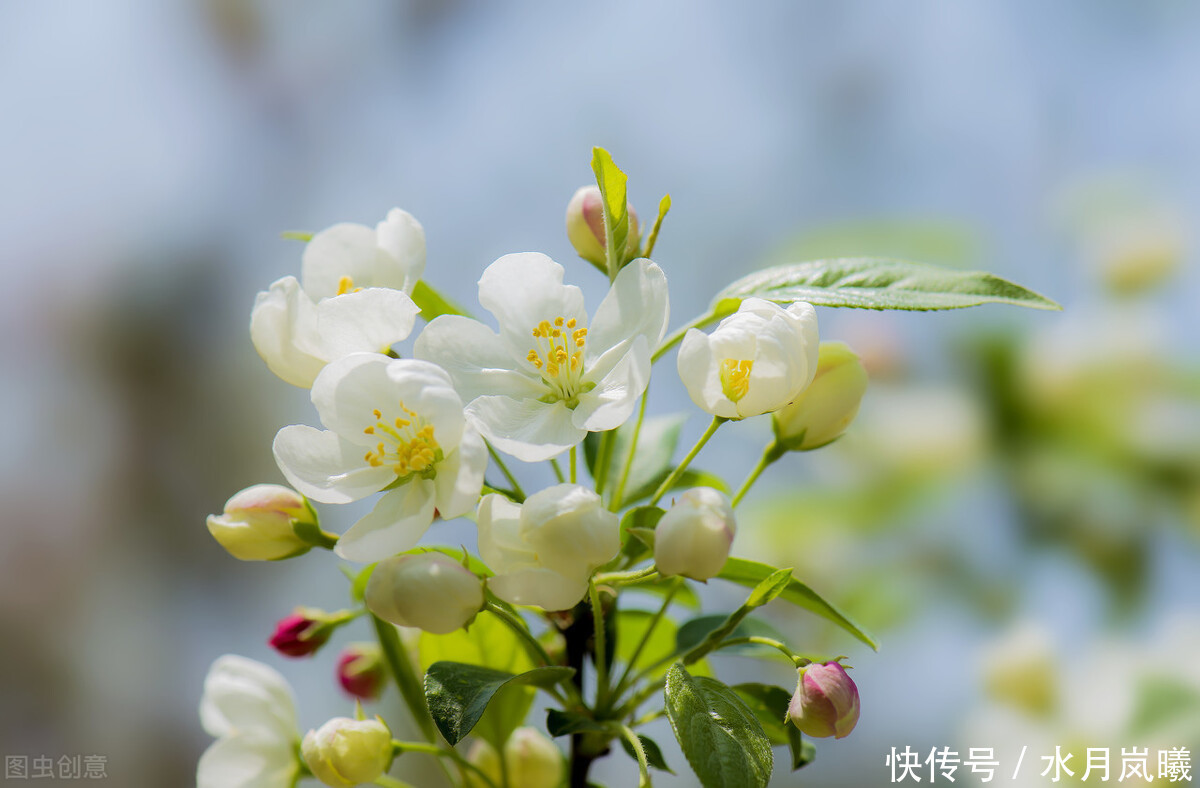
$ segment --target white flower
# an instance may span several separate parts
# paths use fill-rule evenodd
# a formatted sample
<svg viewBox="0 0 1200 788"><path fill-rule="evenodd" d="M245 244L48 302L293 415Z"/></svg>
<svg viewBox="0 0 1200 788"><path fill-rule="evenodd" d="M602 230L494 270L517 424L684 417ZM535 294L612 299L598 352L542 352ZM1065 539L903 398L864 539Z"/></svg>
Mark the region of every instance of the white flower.
<svg viewBox="0 0 1200 788"><path fill-rule="evenodd" d="M627 420L649 380L651 351L665 333L668 317L667 284L662 269L647 259L632 260L619 274L589 325L581 290L563 283L563 268L543 254L525 253L503 256L486 269L479 283L479 301L499 321L499 334L479 322L459 316L442 316L432 321L417 338L413 354L445 367L467 404L468 417L495 447L527 462L547 459L578 443L590 431L612 430Z"/></svg>
<svg viewBox="0 0 1200 788"><path fill-rule="evenodd" d="M288 275L258 294L251 316L251 338L256 349L275 375L294 385L308 388L326 363L353 352L379 352L406 338L411 332L418 309L409 296L425 267L425 240L421 225L408 213L396 208L374 229L360 225L342 223L316 234L305 248L302 260L302 282Z"/></svg>
<svg viewBox="0 0 1200 788"><path fill-rule="evenodd" d="M413 547L438 515L447 520L468 513L478 498L487 462L486 446L474 428L465 423L461 400L444 371L431 363L410 359L394 360L378 354L355 353L327 365L313 384L311 399L326 430L297 424L280 429L274 443L275 460L292 486L314 500L326 503L349 503L388 488L375 507L340 538L335 552L351 561L376 561Z"/></svg>
<svg viewBox="0 0 1200 788"><path fill-rule="evenodd" d="M301 747L303 758L315 777L326 785L336 788L347 788L372 782L385 773L392 763L393 753L391 732L381 718L361 720L339 717L328 721L318 729L309 731L304 737Z"/></svg>
<svg viewBox="0 0 1200 788"><path fill-rule="evenodd" d="M548 610L561 610L571 608L585 596L591 574L616 554L620 546L618 516L605 509L597 493L578 485L561 484L538 492L519 505L498 494L487 495L481 500L477 514L480 555L496 575L488 580L488 587L500 598L512 604L540 606Z"/></svg>
<svg viewBox="0 0 1200 788"><path fill-rule="evenodd" d="M678 355L678 371L693 401L709 414L730 419L739 419L774 411L792 401L814 378L818 361L818 330L815 310L807 302L795 302L785 310L774 303L756 298L744 299L737 312L723 320L709 336L696 329L689 330L683 339Z"/></svg>
<svg viewBox="0 0 1200 788"><path fill-rule="evenodd" d="M683 575L696 580L704 581L718 574L726 563L736 530L736 522L731 504L725 495L712 488L698 487L686 491L662 517L655 529L655 560L658 571L664 576Z"/></svg>
<svg viewBox="0 0 1200 788"><path fill-rule="evenodd" d="M380 562L372 573L367 585L365 596L366 606L376 615L399 626L416 627L433 634L447 634L467 625L484 606L483 581L468 569L442 553L430 552L414 555L395 556Z"/></svg>
<svg viewBox="0 0 1200 788"><path fill-rule="evenodd" d="M201 723L205 730L218 739L201 756L197 771L197 788L292 788L300 769L295 750L300 738L291 688L279 673L264 664L236 655L224 655L214 662L206 678L200 708Z"/></svg>

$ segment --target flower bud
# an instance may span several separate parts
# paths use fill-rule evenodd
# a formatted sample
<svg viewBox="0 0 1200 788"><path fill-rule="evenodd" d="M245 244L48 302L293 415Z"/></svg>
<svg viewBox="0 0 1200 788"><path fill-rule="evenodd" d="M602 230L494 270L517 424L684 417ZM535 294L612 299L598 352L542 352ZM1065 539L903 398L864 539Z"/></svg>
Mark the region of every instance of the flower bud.
<svg viewBox="0 0 1200 788"><path fill-rule="evenodd" d="M606 264L606 237L603 210L603 198L597 185L579 187L567 206L566 223L568 237L579 256L604 270ZM625 258L632 257L638 248L640 238L637 214L631 205L627 205L629 220L629 225L625 251Z"/></svg>
<svg viewBox="0 0 1200 788"><path fill-rule="evenodd" d="M817 369L813 382L790 403L773 414L773 425L779 445L791 450L806 451L822 447L841 436L856 416L868 381L867 373L859 358L848 346L840 342L822 342L819 348Z"/></svg>
<svg viewBox="0 0 1200 788"><path fill-rule="evenodd" d="M823 664L811 664L799 669L799 683L789 705L788 719L805 734L815 738L831 737L844 738L853 730L859 718L860 702L857 687L837 661L831 661Z"/></svg>
<svg viewBox="0 0 1200 788"><path fill-rule="evenodd" d="M315 514L302 495L287 487L271 484L259 484L242 490L229 499L222 515L209 515L207 525L211 534L231 555L241 560L278 560L299 555L307 551L311 545L296 534L293 527L295 522L316 524Z"/></svg>
<svg viewBox="0 0 1200 788"><path fill-rule="evenodd" d="M384 774L391 765L393 754L390 731L379 717L373 720L355 720L347 718L333 718L316 730L310 730L304 737L301 747L302 757L314 776L326 785L345 788L372 782Z"/></svg>
<svg viewBox="0 0 1200 788"><path fill-rule="evenodd" d="M370 577L365 594L366 607L378 616L400 626L416 627L433 634L447 634L469 624L484 605L483 584L482 579L444 554L429 552L420 554L395 556L380 562Z"/></svg>
<svg viewBox="0 0 1200 788"><path fill-rule="evenodd" d="M327 614L320 610L312 608L298 607L292 614L285 617L278 622L274 633L268 642L274 648L282 654L289 657L300 657L312 655L327 642L334 629Z"/></svg>
<svg viewBox="0 0 1200 788"><path fill-rule="evenodd" d="M508 769L508 784L525 788L558 788L564 777L563 755L556 745L536 728L522 727L515 730L504 745L505 762ZM501 760L493 746L483 739L477 739L468 753L468 760L485 774L497 785L502 785ZM475 775L469 775L469 785L473 788L483 788L486 784Z"/></svg>
<svg viewBox="0 0 1200 788"><path fill-rule="evenodd" d="M682 494L671 509L662 516L655 530L655 562L659 572L665 576L682 575L695 580L704 581L719 573L727 560L736 529L734 513L727 497L713 488L697 487Z"/></svg>
<svg viewBox="0 0 1200 788"><path fill-rule="evenodd" d="M337 675L339 683L347 693L361 700L374 700L380 697L385 683L385 672L381 649L377 645L370 643L352 643L346 647L339 658L337 665Z"/></svg>

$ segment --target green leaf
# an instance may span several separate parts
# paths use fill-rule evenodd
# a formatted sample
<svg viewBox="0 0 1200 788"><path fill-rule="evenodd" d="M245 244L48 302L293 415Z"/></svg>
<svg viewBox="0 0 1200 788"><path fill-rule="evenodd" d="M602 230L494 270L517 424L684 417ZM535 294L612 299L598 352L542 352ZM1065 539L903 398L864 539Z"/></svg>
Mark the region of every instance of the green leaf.
<svg viewBox="0 0 1200 788"><path fill-rule="evenodd" d="M471 316L466 310L441 294L423 280L419 280L414 287L412 294L412 299L421 310L420 315L427 323L439 316L446 315Z"/></svg>
<svg viewBox="0 0 1200 788"><path fill-rule="evenodd" d="M725 614L712 614L693 618L680 625L676 637L676 653L684 654L697 646L729 618ZM755 618L746 618L737 624L727 637L734 638L757 636L783 641L784 637L770 624ZM765 656L776 658L781 654L775 649L768 646L753 644L742 644L722 650L726 653L734 653L752 657Z"/></svg>
<svg viewBox="0 0 1200 788"><path fill-rule="evenodd" d="M672 602L687 608L700 609L700 599L690 584L684 582L673 595ZM657 583L644 583L628 586L623 589L621 593L645 593L660 597L664 596L673 584L669 582L661 582Z"/></svg>
<svg viewBox="0 0 1200 788"><path fill-rule="evenodd" d="M629 226L627 204L627 176L615 165L610 154L604 148L594 147L593 152L592 168L603 199L606 245L607 272L611 282L624 262Z"/></svg>
<svg viewBox="0 0 1200 788"><path fill-rule="evenodd" d="M652 533L658 522L666 511L658 507L642 506L630 510L622 518L620 524L620 532L623 550L624 554L629 557L633 564L648 556L653 547Z"/></svg>
<svg viewBox="0 0 1200 788"><path fill-rule="evenodd" d="M756 716L733 690L716 680L703 677L694 677L678 663L669 669L664 691L666 711L677 740L687 760L705 788L762 788L768 784L773 766L773 756L770 742Z"/></svg>
<svg viewBox="0 0 1200 788"><path fill-rule="evenodd" d="M641 253L642 257L650 258L655 247L658 235L663 221L670 209L672 204L670 195L668 193L660 200L657 217L650 232L647 237L645 248Z"/></svg>
<svg viewBox="0 0 1200 788"><path fill-rule="evenodd" d="M858 257L810 261L773 267L754 272L734 282L719 293L713 303L722 309L745 298L756 297L783 303L801 300L820 306L860 308L882 310L942 310L969 307L989 303L1003 303L1040 309L1061 310L1054 301L1014 283L986 272L952 270L926 264L885 258Z"/></svg>
<svg viewBox="0 0 1200 788"><path fill-rule="evenodd" d="M360 603L364 601L366 587L374 570L378 563L372 563L363 568L357 575L353 576L351 586L351 595L353 600Z"/></svg>
<svg viewBox="0 0 1200 788"><path fill-rule="evenodd" d="M803 738L798 728L787 721L791 693L787 690L776 686L758 683L743 683L732 687L758 718L766 734L774 745L788 745L792 760L792 769L796 770L810 763L815 756L815 749L812 744Z"/></svg>
<svg viewBox="0 0 1200 788"><path fill-rule="evenodd" d="M507 686L526 686L549 687L573 676L573 669L564 667L540 667L517 675L480 666L453 662L438 662L431 665L425 677L425 693L431 716L445 739L452 745L457 744L472 730L497 692Z"/></svg>
<svg viewBox="0 0 1200 788"><path fill-rule="evenodd" d="M641 744L649 766L658 770L673 774L675 773L667 764L660 747L655 741L643 735L637 734L639 740ZM625 737L620 737L619 739L624 750L632 759L637 760L637 755L631 743Z"/></svg>
<svg viewBox="0 0 1200 788"><path fill-rule="evenodd" d="M551 737L557 737L569 734L589 732L598 733L606 733L609 729L604 725L592 718L575 712L567 712L552 708L547 710L547 729Z"/></svg>
<svg viewBox="0 0 1200 788"><path fill-rule="evenodd" d="M806 585L793 577L781 594L781 598L793 604L805 609L834 623L874 650L878 650L877 644L867 633L844 614ZM768 565L731 556L717 577L746 587L753 587L777 570Z"/></svg>
<svg viewBox="0 0 1200 788"><path fill-rule="evenodd" d="M720 625L708 633L702 641L682 656L684 664L691 664L708 654L733 633L746 616L753 610L766 604L776 598L786 589L791 577L792 569L779 569L772 572L758 583L742 606L727 616Z"/></svg>
<svg viewBox="0 0 1200 788"><path fill-rule="evenodd" d="M617 642L616 655L623 663L628 663L646 631L653 616L652 612L622 609L617 612ZM638 665L651 665L674 654L677 636L675 623L664 616L658 623L638 658ZM666 668L665 664L651 674L654 678L663 674Z"/></svg>

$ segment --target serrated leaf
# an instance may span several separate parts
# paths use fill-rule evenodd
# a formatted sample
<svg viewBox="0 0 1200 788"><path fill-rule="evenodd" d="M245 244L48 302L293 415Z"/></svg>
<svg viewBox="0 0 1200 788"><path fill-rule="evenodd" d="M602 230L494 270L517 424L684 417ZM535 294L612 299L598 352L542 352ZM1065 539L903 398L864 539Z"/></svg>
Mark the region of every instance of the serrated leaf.
<svg viewBox="0 0 1200 788"><path fill-rule="evenodd" d="M660 747L655 741L644 735L637 734L649 766L658 770L673 774L675 773L667 764ZM619 740L624 750L632 759L637 760L637 755L631 743L625 737L620 737Z"/></svg>
<svg viewBox="0 0 1200 788"><path fill-rule="evenodd" d="M989 303L1003 303L1039 309L1062 309L1057 303L1035 292L987 272L954 270L921 263L883 258L857 257L809 261L767 268L750 274L729 285L717 295L713 303L724 307L750 296L785 303L800 300L821 306L892 310L943 310L969 307Z"/></svg>
<svg viewBox="0 0 1200 788"><path fill-rule="evenodd" d="M871 636L835 607L821 597L809 587L793 577L780 595L782 599L807 610L837 625L874 650L878 650L878 646ZM754 587L766 577L777 570L772 566L731 556L717 577L747 587Z"/></svg>
<svg viewBox="0 0 1200 788"><path fill-rule="evenodd" d="M472 730L497 692L507 686L525 686L548 687L570 678L575 670L565 667L540 667L517 675L480 666L453 662L438 662L431 665L425 677L425 693L431 716L442 735L452 745L457 744Z"/></svg>
<svg viewBox="0 0 1200 788"><path fill-rule="evenodd" d="M713 614L693 618L680 625L676 634L676 653L683 654L700 644L710 634L722 626L729 616L721 614ZM783 637L772 625L758 619L746 618L738 623L727 637L734 638L755 636L766 637L782 641ZM772 647L752 644L744 644L721 650L726 653L735 653L747 656L755 656L766 655L776 659L780 653Z"/></svg>
<svg viewBox="0 0 1200 788"><path fill-rule="evenodd" d="M423 280L419 280L413 288L412 299L420 309L420 317L427 322L431 321L437 317L443 315L471 316L466 310L441 294Z"/></svg>
<svg viewBox="0 0 1200 788"><path fill-rule="evenodd" d="M606 266L610 280L614 279L622 264L625 253L629 227L627 204L627 176L615 165L610 154L604 148L594 147L593 152L592 168L602 195L606 238Z"/></svg>
<svg viewBox="0 0 1200 788"><path fill-rule="evenodd" d="M674 733L687 760L705 788L762 788L768 784L773 766L773 756L770 742L756 716L733 690L714 679L692 676L678 663L669 669L664 691L666 711Z"/></svg>
<svg viewBox="0 0 1200 788"><path fill-rule="evenodd" d="M801 734L798 728L786 721L792 693L787 690L776 686L758 683L743 683L732 687L758 718L766 734L774 745L788 745L791 756L791 770L799 769L811 762L815 756L815 749Z"/></svg>

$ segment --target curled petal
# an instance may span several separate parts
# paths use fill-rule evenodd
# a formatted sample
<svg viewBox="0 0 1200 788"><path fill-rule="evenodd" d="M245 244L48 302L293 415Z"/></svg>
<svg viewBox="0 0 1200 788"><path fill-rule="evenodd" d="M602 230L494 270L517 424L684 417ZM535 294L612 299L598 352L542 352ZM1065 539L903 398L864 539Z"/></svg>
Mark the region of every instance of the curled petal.
<svg viewBox="0 0 1200 788"><path fill-rule="evenodd" d="M379 352L408 337L412 330L419 309L409 296L400 291L383 288L371 288L322 300L315 307L317 347L312 348L314 354L329 361L357 352Z"/></svg>
<svg viewBox="0 0 1200 788"><path fill-rule="evenodd" d="M251 315L250 332L255 349L267 364L271 371L286 382L307 389L327 361L310 351L320 344L317 334L316 306L303 291L295 278L290 276L277 280L268 290L258 293Z"/></svg>
<svg viewBox="0 0 1200 788"><path fill-rule="evenodd" d="M355 288L380 287L403 290L406 283L406 268L379 247L375 229L358 224L340 223L316 234L306 246L302 258L302 282L304 290L315 301L334 296L346 291L345 287Z"/></svg>
<svg viewBox="0 0 1200 788"><path fill-rule="evenodd" d="M660 342L667 329L669 317L668 291L666 277L658 265L646 259L638 259L629 263L620 271L608 293L597 309L589 328L586 349L586 365L591 379L596 380L606 376L613 367L628 354L638 338L644 337L651 350Z"/></svg>
<svg viewBox="0 0 1200 788"><path fill-rule="evenodd" d="M651 368L651 355L645 336L638 336L625 354L594 389L579 396L579 403L573 413L573 422L578 428L590 431L602 431L614 429L625 423L634 410L637 401L648 385Z"/></svg>
<svg viewBox="0 0 1200 788"><path fill-rule="evenodd" d="M306 496L323 503L346 503L358 500L378 491L396 477L389 467L370 467L364 459L362 446L347 441L332 431L324 431L305 425L292 425L283 428L278 432L273 445L273 452L278 466L291 485Z"/></svg>
<svg viewBox="0 0 1200 788"><path fill-rule="evenodd" d="M384 220L376 225L376 241L380 249L399 264L404 273L404 284L401 289L409 294L423 274L426 262L426 241L423 227L411 214L398 208L393 208Z"/></svg>
<svg viewBox="0 0 1200 788"><path fill-rule="evenodd" d="M581 441L587 433L572 423L572 411L561 402L547 403L532 399L518 400L503 396L483 396L474 400L466 409L467 417L494 447L525 462L535 462L552 458Z"/></svg>
<svg viewBox="0 0 1200 788"><path fill-rule="evenodd" d="M339 540L335 550L336 554L347 560L366 562L378 561L414 547L433 522L435 505L435 486L433 481L416 478L381 496L372 511L355 523Z"/></svg>
<svg viewBox="0 0 1200 788"><path fill-rule="evenodd" d="M680 377L687 389L689 395L695 404L707 413L726 418L738 418L737 406L723 393L719 375L719 365L715 357L710 339L707 335L696 329L691 329L685 335L681 343L677 358L677 366Z"/></svg>
<svg viewBox="0 0 1200 788"><path fill-rule="evenodd" d="M535 569L519 570L510 574L500 575L487 579L488 586L497 597L511 604L520 605L535 605L551 611L570 609L585 597L587 591L588 577L584 575L568 577L548 569Z"/></svg>
<svg viewBox="0 0 1200 788"><path fill-rule="evenodd" d="M495 571L508 571L512 568L534 564L535 555L521 539L520 526L521 506L498 494L489 494L482 498L477 509L478 543L481 558Z"/></svg>
<svg viewBox="0 0 1200 788"><path fill-rule="evenodd" d="M236 733L256 733L265 738L273 738L288 741L296 735L297 722L292 691L284 678L272 668L259 662L236 655L225 655L215 660L206 677L200 708L201 724L209 734L216 737L230 736Z"/></svg>
<svg viewBox="0 0 1200 788"><path fill-rule="evenodd" d="M480 322L462 316L444 315L432 320L418 336L414 345L414 356L437 364L447 371L464 401L469 402L480 396L489 395L502 395L518 399L537 398L545 394L545 386L540 380L520 366L495 332Z"/></svg>
<svg viewBox="0 0 1200 788"><path fill-rule="evenodd" d="M439 514L444 519L452 519L469 513L478 500L488 462L488 452L483 439L475 428L469 425L464 428L462 437L457 450L447 456L439 465L436 480L436 503Z"/></svg>

